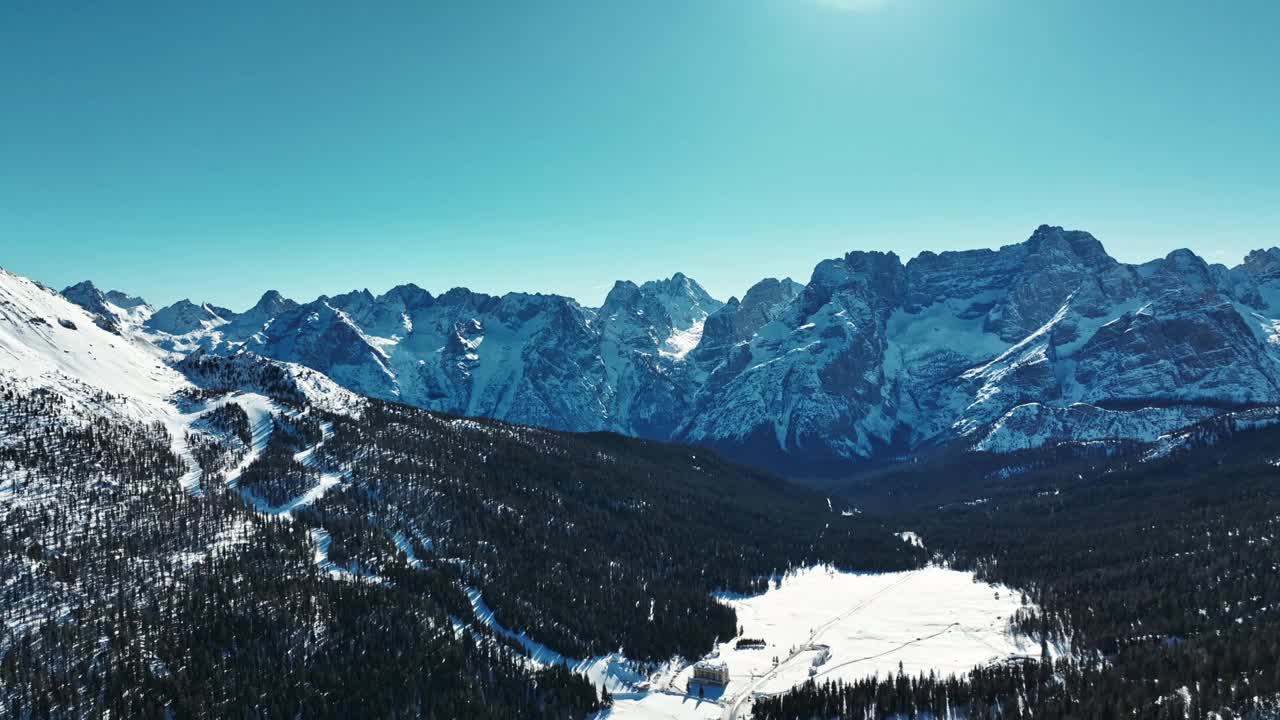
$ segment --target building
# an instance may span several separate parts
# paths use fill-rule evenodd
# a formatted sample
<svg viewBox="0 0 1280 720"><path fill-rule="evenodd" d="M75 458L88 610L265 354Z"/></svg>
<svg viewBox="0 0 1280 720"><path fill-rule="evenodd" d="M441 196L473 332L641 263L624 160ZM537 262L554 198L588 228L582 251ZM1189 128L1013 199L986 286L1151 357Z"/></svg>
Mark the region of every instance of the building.
<svg viewBox="0 0 1280 720"><path fill-rule="evenodd" d="M711 685L723 687L729 683L729 672L727 664L722 661L702 661L695 664L689 685Z"/></svg>
<svg viewBox="0 0 1280 720"><path fill-rule="evenodd" d="M823 645L815 646L817 652L812 662L813 667L817 667L823 665L828 662L831 656L831 652L829 646Z"/></svg>

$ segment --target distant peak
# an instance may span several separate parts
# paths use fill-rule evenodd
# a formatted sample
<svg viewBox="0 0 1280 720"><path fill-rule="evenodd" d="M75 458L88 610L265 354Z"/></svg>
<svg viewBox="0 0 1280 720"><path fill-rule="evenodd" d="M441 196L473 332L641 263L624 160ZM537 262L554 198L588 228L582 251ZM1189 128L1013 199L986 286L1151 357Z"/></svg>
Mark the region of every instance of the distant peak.
<svg viewBox="0 0 1280 720"><path fill-rule="evenodd" d="M1273 247L1268 249L1256 249L1249 252L1245 259L1245 265L1262 264L1270 264L1280 262L1280 247Z"/></svg>
<svg viewBox="0 0 1280 720"><path fill-rule="evenodd" d="M346 309L358 306L369 305L375 303L375 298L367 288L362 290L353 290L347 293L342 294L327 298L322 297L322 301L327 302L337 307Z"/></svg>
<svg viewBox="0 0 1280 720"><path fill-rule="evenodd" d="M380 302L392 299L396 300L408 307L415 306L425 306L431 304L435 299L430 293L412 282L393 287L376 300Z"/></svg>
<svg viewBox="0 0 1280 720"><path fill-rule="evenodd" d="M1240 268L1260 282L1266 282L1280 278L1280 248L1274 247L1269 249L1259 249L1251 251L1246 257Z"/></svg>
<svg viewBox="0 0 1280 720"><path fill-rule="evenodd" d="M1079 230L1067 230L1060 226L1041 225L1023 245L1032 253L1041 253L1055 250L1075 256L1093 268L1117 263L1106 251L1101 242L1090 233Z"/></svg>
<svg viewBox="0 0 1280 720"><path fill-rule="evenodd" d="M676 296L689 298L699 305L711 306L710 310L717 309L723 304L712 297L697 281L681 272L677 272L668 279L662 280L651 280L639 286L639 290L647 294L671 297Z"/></svg>
<svg viewBox="0 0 1280 720"><path fill-rule="evenodd" d="M442 299L462 299L471 297L476 294L468 288L459 286L450 289L441 296Z"/></svg>
<svg viewBox="0 0 1280 720"><path fill-rule="evenodd" d="M267 290L251 310L268 315L274 315L297 304L285 298L277 290Z"/></svg>
<svg viewBox="0 0 1280 720"><path fill-rule="evenodd" d="M98 292L98 290L92 281L88 280L85 280L70 286L69 286L62 291L62 294L75 293Z"/></svg>
<svg viewBox="0 0 1280 720"><path fill-rule="evenodd" d="M91 282L86 280L66 288L60 293L63 297L91 314L106 317L111 314L109 309L106 305L106 298Z"/></svg>
<svg viewBox="0 0 1280 720"><path fill-rule="evenodd" d="M627 302L631 299L640 295L641 288L631 281L627 280L616 280L606 297L602 307L608 307Z"/></svg>
<svg viewBox="0 0 1280 720"><path fill-rule="evenodd" d="M149 305L142 297L132 295L116 290L110 290L105 293L105 297L113 304L125 309L132 309Z"/></svg>
<svg viewBox="0 0 1280 720"><path fill-rule="evenodd" d="M1172 251L1166 256L1166 260L1179 268L1198 267L1208 265L1203 259L1191 250L1187 248L1179 248Z"/></svg>
<svg viewBox="0 0 1280 720"><path fill-rule="evenodd" d="M279 306L288 301L276 290L267 290L261 297L256 306L262 308Z"/></svg>
<svg viewBox="0 0 1280 720"><path fill-rule="evenodd" d="M466 287L453 287L438 298L439 302L449 305L464 305L479 309L500 301L496 297L483 293L476 292Z"/></svg>

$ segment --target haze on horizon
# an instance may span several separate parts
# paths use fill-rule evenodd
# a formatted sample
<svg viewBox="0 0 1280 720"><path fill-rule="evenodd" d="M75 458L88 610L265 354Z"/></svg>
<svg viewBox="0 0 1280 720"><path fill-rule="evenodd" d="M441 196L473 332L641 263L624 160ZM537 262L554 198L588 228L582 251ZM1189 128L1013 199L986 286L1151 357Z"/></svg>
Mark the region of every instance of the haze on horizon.
<svg viewBox="0 0 1280 720"><path fill-rule="evenodd" d="M243 310L269 287L297 299L412 282L437 293L458 285L486 292L557 292L596 305L615 279L646 280L684 271L720 298L740 294L760 276L806 279L816 262L855 249L892 250L902 255L1020 243L1042 222L1088 230L1120 261L1141 262L1187 246L1212 262L1236 265L1250 249L1280 245L1280 94L1272 88L1280 50L1270 39L1280 6L1255 0L1234 3L975 0L658 0L647 2L549 0L536 8L491 2L258 4L233 0L199 8L158 3L72 7L13 2L0 10L0 265L58 287L87 278L163 305L185 296Z"/></svg>

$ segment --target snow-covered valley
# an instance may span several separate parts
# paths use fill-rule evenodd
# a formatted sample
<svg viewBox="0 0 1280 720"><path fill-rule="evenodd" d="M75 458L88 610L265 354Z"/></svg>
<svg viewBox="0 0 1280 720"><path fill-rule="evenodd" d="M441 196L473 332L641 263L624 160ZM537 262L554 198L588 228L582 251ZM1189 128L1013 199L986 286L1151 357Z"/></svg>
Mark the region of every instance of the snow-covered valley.
<svg viewBox="0 0 1280 720"><path fill-rule="evenodd" d="M1010 631L1010 620L1023 606L1019 592L976 581L972 573L932 566L904 573L849 573L818 566L788 574L777 587L755 597L722 596L721 600L735 608L743 633L721 645L704 660L727 664L729 677L728 686L689 690L693 664L676 664L648 679L647 689L615 693L615 706L601 718L628 720L745 718L756 695L777 695L809 680L853 680L872 675L887 676L901 668L910 674L962 675L974 668L1040 652L1037 644ZM765 645L736 648L742 639L763 640Z"/></svg>

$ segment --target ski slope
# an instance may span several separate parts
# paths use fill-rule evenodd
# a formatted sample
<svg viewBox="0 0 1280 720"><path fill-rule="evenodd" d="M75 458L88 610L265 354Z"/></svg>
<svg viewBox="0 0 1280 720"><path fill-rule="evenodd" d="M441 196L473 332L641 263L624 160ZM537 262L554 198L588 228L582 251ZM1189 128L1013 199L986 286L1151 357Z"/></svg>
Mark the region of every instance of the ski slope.
<svg viewBox="0 0 1280 720"><path fill-rule="evenodd" d="M190 385L183 376L164 362L164 353L147 342L111 333L95 325L94 318L78 306L36 282L0 269L0 373L10 382L27 389L50 387L68 400L74 414L108 414L138 422L176 422L177 411L169 399L179 390ZM105 405L98 396L102 392L115 397Z"/></svg>

